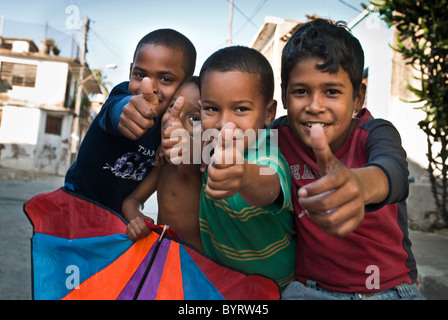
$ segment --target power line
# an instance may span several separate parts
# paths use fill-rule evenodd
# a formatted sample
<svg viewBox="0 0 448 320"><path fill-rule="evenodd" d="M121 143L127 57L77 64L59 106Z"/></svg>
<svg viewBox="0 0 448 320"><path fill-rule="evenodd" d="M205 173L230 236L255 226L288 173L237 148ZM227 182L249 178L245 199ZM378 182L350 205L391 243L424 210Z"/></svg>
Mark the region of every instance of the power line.
<svg viewBox="0 0 448 320"><path fill-rule="evenodd" d="M265 6L268 1L269 0L261 0L258 4L256 8L254 10L250 18L252 20L261 9ZM246 21L244 25L236 32L234 36L236 37L247 25L250 22Z"/></svg>
<svg viewBox="0 0 448 320"><path fill-rule="evenodd" d="M234 1L232 0L230 0L230 9L229 26L229 37L227 41L227 45L230 46L232 43L232 33L233 19L233 15Z"/></svg>
<svg viewBox="0 0 448 320"><path fill-rule="evenodd" d="M338 0L339 2L348 7L360 13L361 13L363 12L359 9L346 2L343 0Z"/></svg>
<svg viewBox="0 0 448 320"><path fill-rule="evenodd" d="M245 17L247 21L253 25L257 30L258 28L258 27L243 11L239 9L239 7L234 4L233 3L234 8L244 17ZM230 3L230 0L225 0L229 3Z"/></svg>
<svg viewBox="0 0 448 320"><path fill-rule="evenodd" d="M116 52L117 50L113 48L110 47L114 45L112 43L108 43L108 41L101 36L92 28L90 30L97 39L105 46L107 50L119 60L121 60L124 58L119 56L118 56Z"/></svg>
<svg viewBox="0 0 448 320"><path fill-rule="evenodd" d="M20 21L9 19L4 19L3 37L30 39L39 47L40 42L44 39L45 28L47 39L51 38L55 40L55 43L61 51L60 56L71 57L71 58L77 56L72 53L78 49L78 44L74 42L73 38L75 33L67 33L53 27L48 24L27 22Z"/></svg>

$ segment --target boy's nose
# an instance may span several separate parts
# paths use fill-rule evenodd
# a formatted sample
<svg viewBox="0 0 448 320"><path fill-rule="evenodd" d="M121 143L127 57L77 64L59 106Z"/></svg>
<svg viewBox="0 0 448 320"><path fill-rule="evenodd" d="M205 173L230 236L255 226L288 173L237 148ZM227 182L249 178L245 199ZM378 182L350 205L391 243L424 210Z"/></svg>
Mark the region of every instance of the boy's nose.
<svg viewBox="0 0 448 320"><path fill-rule="evenodd" d="M320 97L314 96L308 105L306 109L310 112L313 113L320 113L324 111L325 111L326 107L325 107L324 103Z"/></svg>
<svg viewBox="0 0 448 320"><path fill-rule="evenodd" d="M221 130L224 125L229 122L232 121L229 114L225 112L221 114L217 123L217 129L220 130Z"/></svg>
<svg viewBox="0 0 448 320"><path fill-rule="evenodd" d="M158 92L158 81L155 79L150 77L151 83L152 81L152 86L154 94L157 94Z"/></svg>

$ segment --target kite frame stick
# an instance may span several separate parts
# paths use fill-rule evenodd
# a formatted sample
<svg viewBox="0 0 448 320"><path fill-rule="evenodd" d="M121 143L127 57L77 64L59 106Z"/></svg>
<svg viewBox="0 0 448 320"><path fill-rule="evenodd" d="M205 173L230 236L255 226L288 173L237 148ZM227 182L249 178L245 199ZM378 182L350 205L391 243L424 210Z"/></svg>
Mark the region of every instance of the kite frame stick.
<svg viewBox="0 0 448 320"><path fill-rule="evenodd" d="M154 260L165 232L168 227L169 226L165 225L161 234L160 235L153 252L143 275L135 292L133 297L133 301L137 299L139 294L150 270L152 265L153 265Z"/></svg>

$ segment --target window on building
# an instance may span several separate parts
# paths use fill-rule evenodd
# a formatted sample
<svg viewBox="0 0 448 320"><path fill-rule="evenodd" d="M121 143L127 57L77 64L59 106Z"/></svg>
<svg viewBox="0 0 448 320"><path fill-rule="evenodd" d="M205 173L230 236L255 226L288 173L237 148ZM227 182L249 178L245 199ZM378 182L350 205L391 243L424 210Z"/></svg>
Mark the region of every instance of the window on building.
<svg viewBox="0 0 448 320"><path fill-rule="evenodd" d="M46 120L45 133L50 134L61 135L62 123L63 118L58 116L51 115L47 115Z"/></svg>
<svg viewBox="0 0 448 320"><path fill-rule="evenodd" d="M24 64L6 62L2 61L1 64L0 74L0 78L7 81L10 85L15 86L31 87L35 87L35 84L37 67L36 65Z"/></svg>

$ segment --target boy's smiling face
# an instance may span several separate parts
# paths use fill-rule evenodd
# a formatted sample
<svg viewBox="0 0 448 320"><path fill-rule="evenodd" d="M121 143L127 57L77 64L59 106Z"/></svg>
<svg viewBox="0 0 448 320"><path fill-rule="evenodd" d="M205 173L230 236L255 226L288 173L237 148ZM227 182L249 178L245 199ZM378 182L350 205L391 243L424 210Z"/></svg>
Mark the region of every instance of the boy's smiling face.
<svg viewBox="0 0 448 320"><path fill-rule="evenodd" d="M203 130L211 129L215 128L219 130L228 122L233 122L240 129L244 132L248 129L253 129L256 133L266 125L270 124L275 116L276 103L273 99L268 103L260 92L260 75L237 71L219 72L221 71L207 71L201 81L201 117ZM245 144L245 149L247 149L247 140Z"/></svg>
<svg viewBox="0 0 448 320"><path fill-rule="evenodd" d="M182 52L168 48L162 45L146 44L141 47L137 53L134 61L131 65L130 71L129 92L133 95L141 94L140 86L144 77L149 77L152 81L153 89L159 100L159 109L164 112L181 82L185 79L185 73L182 67L184 58Z"/></svg>
<svg viewBox="0 0 448 320"><path fill-rule="evenodd" d="M194 83L188 82L183 83L176 92L169 106L162 119L162 122L165 123L168 119L172 108L174 104L178 97L184 97L184 103L179 117L184 127L188 132L191 135L193 131L193 121L200 121L201 112L199 103L200 95L198 86Z"/></svg>
<svg viewBox="0 0 448 320"><path fill-rule="evenodd" d="M334 154L345 142L352 129L352 116L355 110L360 110L363 104L365 95L365 86L363 83L359 88L357 96L353 99L353 87L348 74L344 70L340 68L338 72L333 74L316 69L316 63L321 63L321 60L308 59L296 64L289 74L287 87L283 91L283 103L288 112L288 116L289 126L293 131L307 146L311 147L310 140L310 129L312 125L322 125L330 147Z"/></svg>

